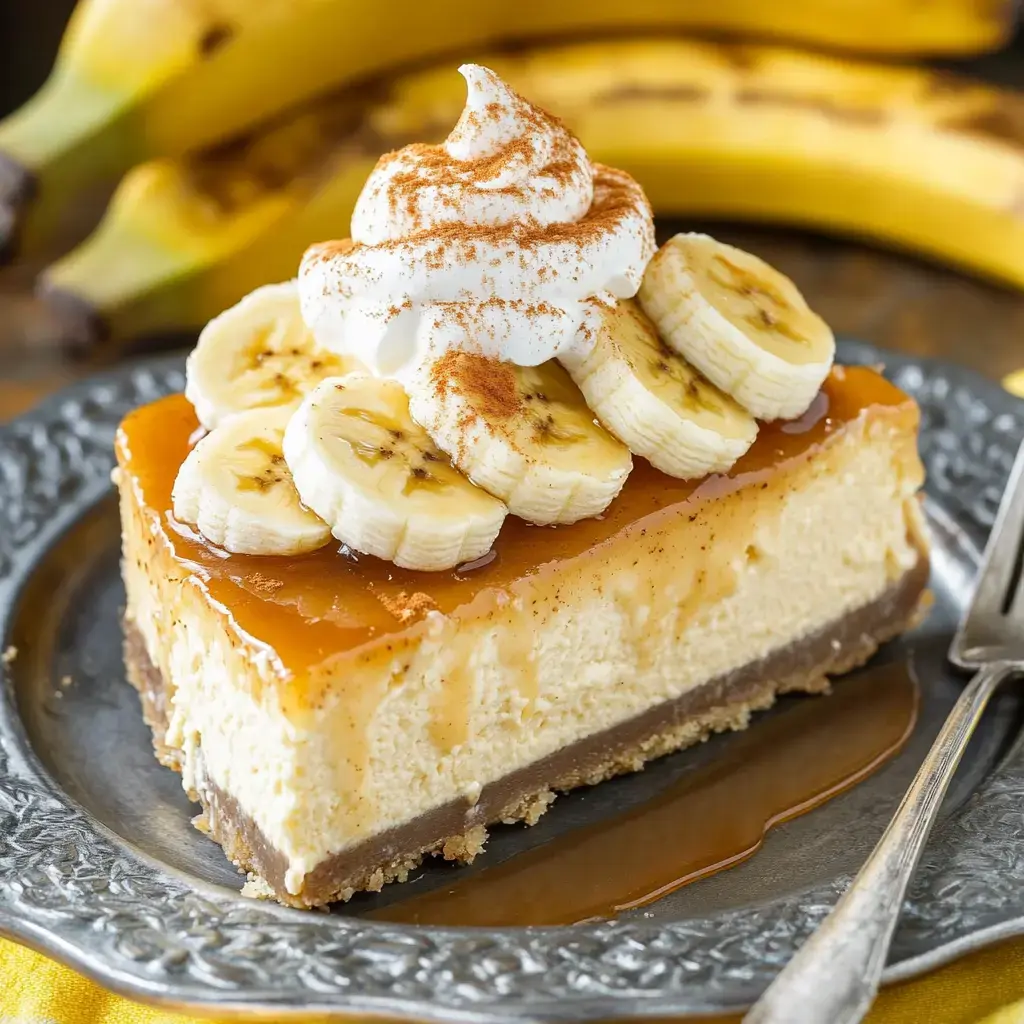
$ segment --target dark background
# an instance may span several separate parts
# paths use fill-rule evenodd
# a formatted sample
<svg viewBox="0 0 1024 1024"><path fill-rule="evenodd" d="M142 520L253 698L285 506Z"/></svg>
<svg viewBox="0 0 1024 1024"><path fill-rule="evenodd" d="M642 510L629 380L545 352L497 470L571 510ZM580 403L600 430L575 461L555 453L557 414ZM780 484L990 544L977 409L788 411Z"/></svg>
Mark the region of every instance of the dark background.
<svg viewBox="0 0 1024 1024"><path fill-rule="evenodd" d="M965 363L996 379L1024 366L1024 295L915 258L853 242L780 229L728 224L687 224L686 229L702 228L763 256L795 279L813 305L841 333L920 355L934 355ZM74 0L0 0L0 114L14 108L34 93L48 71ZM43 392L89 370L96 362L80 364L50 352L4 350L0 345L0 417L18 412ZM1019 37L1006 51L982 60L944 65L1009 87L1024 88L1024 38ZM662 236L681 227L675 223L658 223Z"/></svg>
<svg viewBox="0 0 1024 1024"><path fill-rule="evenodd" d="M66 21L74 5L73 0L0 0L0 112L5 113L19 105L30 96L42 82L50 68Z"/></svg>

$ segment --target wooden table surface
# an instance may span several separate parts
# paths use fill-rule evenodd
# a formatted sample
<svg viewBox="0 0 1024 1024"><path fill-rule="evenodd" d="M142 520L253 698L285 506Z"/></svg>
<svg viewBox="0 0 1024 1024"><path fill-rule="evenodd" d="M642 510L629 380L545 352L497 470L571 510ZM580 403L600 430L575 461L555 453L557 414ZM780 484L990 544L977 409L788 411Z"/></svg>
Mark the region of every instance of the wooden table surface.
<svg viewBox="0 0 1024 1024"><path fill-rule="evenodd" d="M1024 295L912 257L852 242L762 227L693 223L685 225L664 224L663 236L682 228L707 230L725 240L757 253L795 279L813 306L837 332L890 348L957 361L997 380L1024 366ZM0 417L16 416L49 391L111 362L102 350L86 360L67 358L33 341L30 330L0 331ZM0 314L7 320L23 318L29 302L8 294L0 302Z"/></svg>

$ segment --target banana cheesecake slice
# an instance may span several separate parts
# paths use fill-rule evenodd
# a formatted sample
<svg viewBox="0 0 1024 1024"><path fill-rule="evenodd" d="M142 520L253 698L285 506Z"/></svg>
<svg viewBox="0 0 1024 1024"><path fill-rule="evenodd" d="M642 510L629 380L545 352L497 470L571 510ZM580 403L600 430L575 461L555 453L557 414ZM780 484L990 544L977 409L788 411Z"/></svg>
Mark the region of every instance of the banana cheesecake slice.
<svg viewBox="0 0 1024 1024"><path fill-rule="evenodd" d="M192 404L178 395L130 413L117 436L126 588L126 657L162 762L181 771L187 792L203 805L208 831L237 865L266 882L280 901L302 907L321 905L405 876L428 853L468 861L482 848L491 822L535 821L558 792L639 768L647 760L699 741L714 731L740 728L784 691L825 691L829 675L856 667L918 617L928 566L917 495L923 472L916 451L917 409L911 400L869 368L835 368L803 418L763 426L751 448L727 472L684 482L639 461L605 516L545 529L509 516L489 555L445 572L412 571L332 544L299 556L228 554L171 513L174 480L203 433Z"/></svg>
<svg viewBox="0 0 1024 1024"><path fill-rule="evenodd" d="M187 390L130 414L117 437L126 593L126 659L160 756L204 809L205 827L233 860L284 903L310 908L403 878L428 854L472 861L494 822L536 821L557 793L609 777L748 721L785 691L819 692L917 619L929 567L917 494L922 482L915 404L871 369L834 367L835 337L789 280L756 257L699 234L677 235L656 252L652 211L640 185L625 172L591 163L578 139L485 68L466 64L467 109L442 146L412 145L381 158L355 206L349 238L310 246L295 281L260 288L206 325L187 364Z"/></svg>

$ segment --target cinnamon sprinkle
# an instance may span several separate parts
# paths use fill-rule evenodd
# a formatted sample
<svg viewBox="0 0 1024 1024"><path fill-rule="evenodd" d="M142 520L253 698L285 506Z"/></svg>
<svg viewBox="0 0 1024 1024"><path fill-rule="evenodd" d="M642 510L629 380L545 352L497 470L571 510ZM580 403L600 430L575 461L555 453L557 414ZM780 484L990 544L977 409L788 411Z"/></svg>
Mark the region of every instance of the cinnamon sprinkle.
<svg viewBox="0 0 1024 1024"><path fill-rule="evenodd" d="M415 617L425 615L428 611L437 610L437 604L430 596L422 592L415 592L410 595L403 591L392 597L375 590L377 598L389 613L401 622L406 622Z"/></svg>
<svg viewBox="0 0 1024 1024"><path fill-rule="evenodd" d="M419 207L429 191L432 207L457 215L465 191L486 188L487 195L525 197L527 188L518 184L487 188L509 171L530 164L533 153L532 138L551 131L557 142L543 169L542 195L555 196L558 188L571 188L588 168L578 142L556 118L513 93L511 109L517 122L515 135L486 156L464 160L453 157L446 146L416 143L381 157L377 169L387 168L404 154L411 159L391 168L376 187L393 213L403 212L408 231L375 243L329 242L311 249L306 258L343 259L337 289L343 298L356 294L364 281L373 286L380 271L379 260L364 261L364 253L415 253L425 270L439 272L450 266L483 263L493 268L514 267L538 286L578 273L572 251L583 253L593 245L622 236L637 209L650 208L640 186L626 173L593 163L594 193L590 208L579 221L543 224L523 210L513 222L475 224L457 220L428 223ZM430 371L435 387L463 392L479 418L506 423L520 411L521 399L513 369L478 353L491 350L487 336L502 333L495 320L515 316L536 322L536 330L551 330L568 312L547 302L492 297L478 301L461 294L448 301L433 299L428 306L436 329L455 336L454 348L462 351L465 362L449 352ZM465 109L448 142L463 143L480 131L485 121L501 122L509 104L493 101L482 110ZM400 296L378 316L391 321L413 305L409 296ZM485 272L480 276L484 296L497 290L499 275Z"/></svg>
<svg viewBox="0 0 1024 1024"><path fill-rule="evenodd" d="M260 572L255 572L246 576L247 582L253 587L256 592L263 594L273 594L284 586L284 581L269 577Z"/></svg>
<svg viewBox="0 0 1024 1024"><path fill-rule="evenodd" d="M474 417L481 416L488 421L506 421L522 411L523 403L513 366L478 354L450 349L430 367L431 382L437 397L441 400L453 391L470 399Z"/></svg>
<svg viewBox="0 0 1024 1024"><path fill-rule="evenodd" d="M639 199L646 204L646 200L637 184L622 172L595 163L595 195L588 213L580 221L540 225L533 217L507 224L469 224L461 222L447 222L416 230L400 238L384 240L372 247L387 251L394 251L411 245L436 243L427 255L428 262L453 258L471 259L472 245L479 242L496 246L509 245L508 254L513 256L519 251L533 252L539 247L568 242L582 248L611 232L634 207ZM317 255L327 256L354 254L369 246L346 239L335 243L322 243L316 247Z"/></svg>
<svg viewBox="0 0 1024 1024"><path fill-rule="evenodd" d="M419 195L424 188L434 187L442 191L441 204L454 209L454 199L443 192L463 187L485 187L515 165L528 162L533 153L530 137L549 131L561 140L576 140L558 118L529 104L524 98L513 92L513 108L523 130L493 153L474 159L460 160L451 155L445 144L412 143L403 149L390 152L380 158L374 173L384 170L403 153L415 158L412 166L392 174L385 187L388 206L393 214L402 209L413 224L413 235L425 228L418 208ZM570 142L562 141L555 159L543 169L543 175L564 188L572 183L575 168ZM467 108L449 137L453 141L459 141L481 129L481 113ZM496 123L502 119L505 106L493 100L484 108L483 117ZM495 194L523 198L525 190L516 184L492 190ZM555 195L554 186L544 191L549 195Z"/></svg>

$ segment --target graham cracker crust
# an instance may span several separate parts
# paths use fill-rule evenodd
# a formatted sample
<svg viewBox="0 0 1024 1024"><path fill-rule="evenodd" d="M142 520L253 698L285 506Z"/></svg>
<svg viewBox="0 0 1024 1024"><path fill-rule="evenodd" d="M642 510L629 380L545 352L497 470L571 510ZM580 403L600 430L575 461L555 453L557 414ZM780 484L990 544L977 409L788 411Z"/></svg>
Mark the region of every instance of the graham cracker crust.
<svg viewBox="0 0 1024 1024"><path fill-rule="evenodd" d="M880 598L814 634L605 731L578 742L484 787L475 806L458 799L324 860L303 879L300 893L289 893L284 885L288 864L231 796L198 771L198 792L189 794L202 804L204 830L219 843L233 864L266 884L280 902L303 909L347 899L360 890L378 891L390 881L404 881L428 854L468 863L483 849L491 823L536 822L559 793L641 769L646 762L700 742L717 732L746 729L753 712L769 708L779 695L790 692L823 693L829 689L829 676L845 673L864 664L883 643L915 625L928 603L924 599L929 564L923 552L918 564ZM165 744L169 687L148 656L139 630L126 620L125 657L128 677L140 694L144 718L152 730L155 753L162 763L180 772L181 752Z"/></svg>

